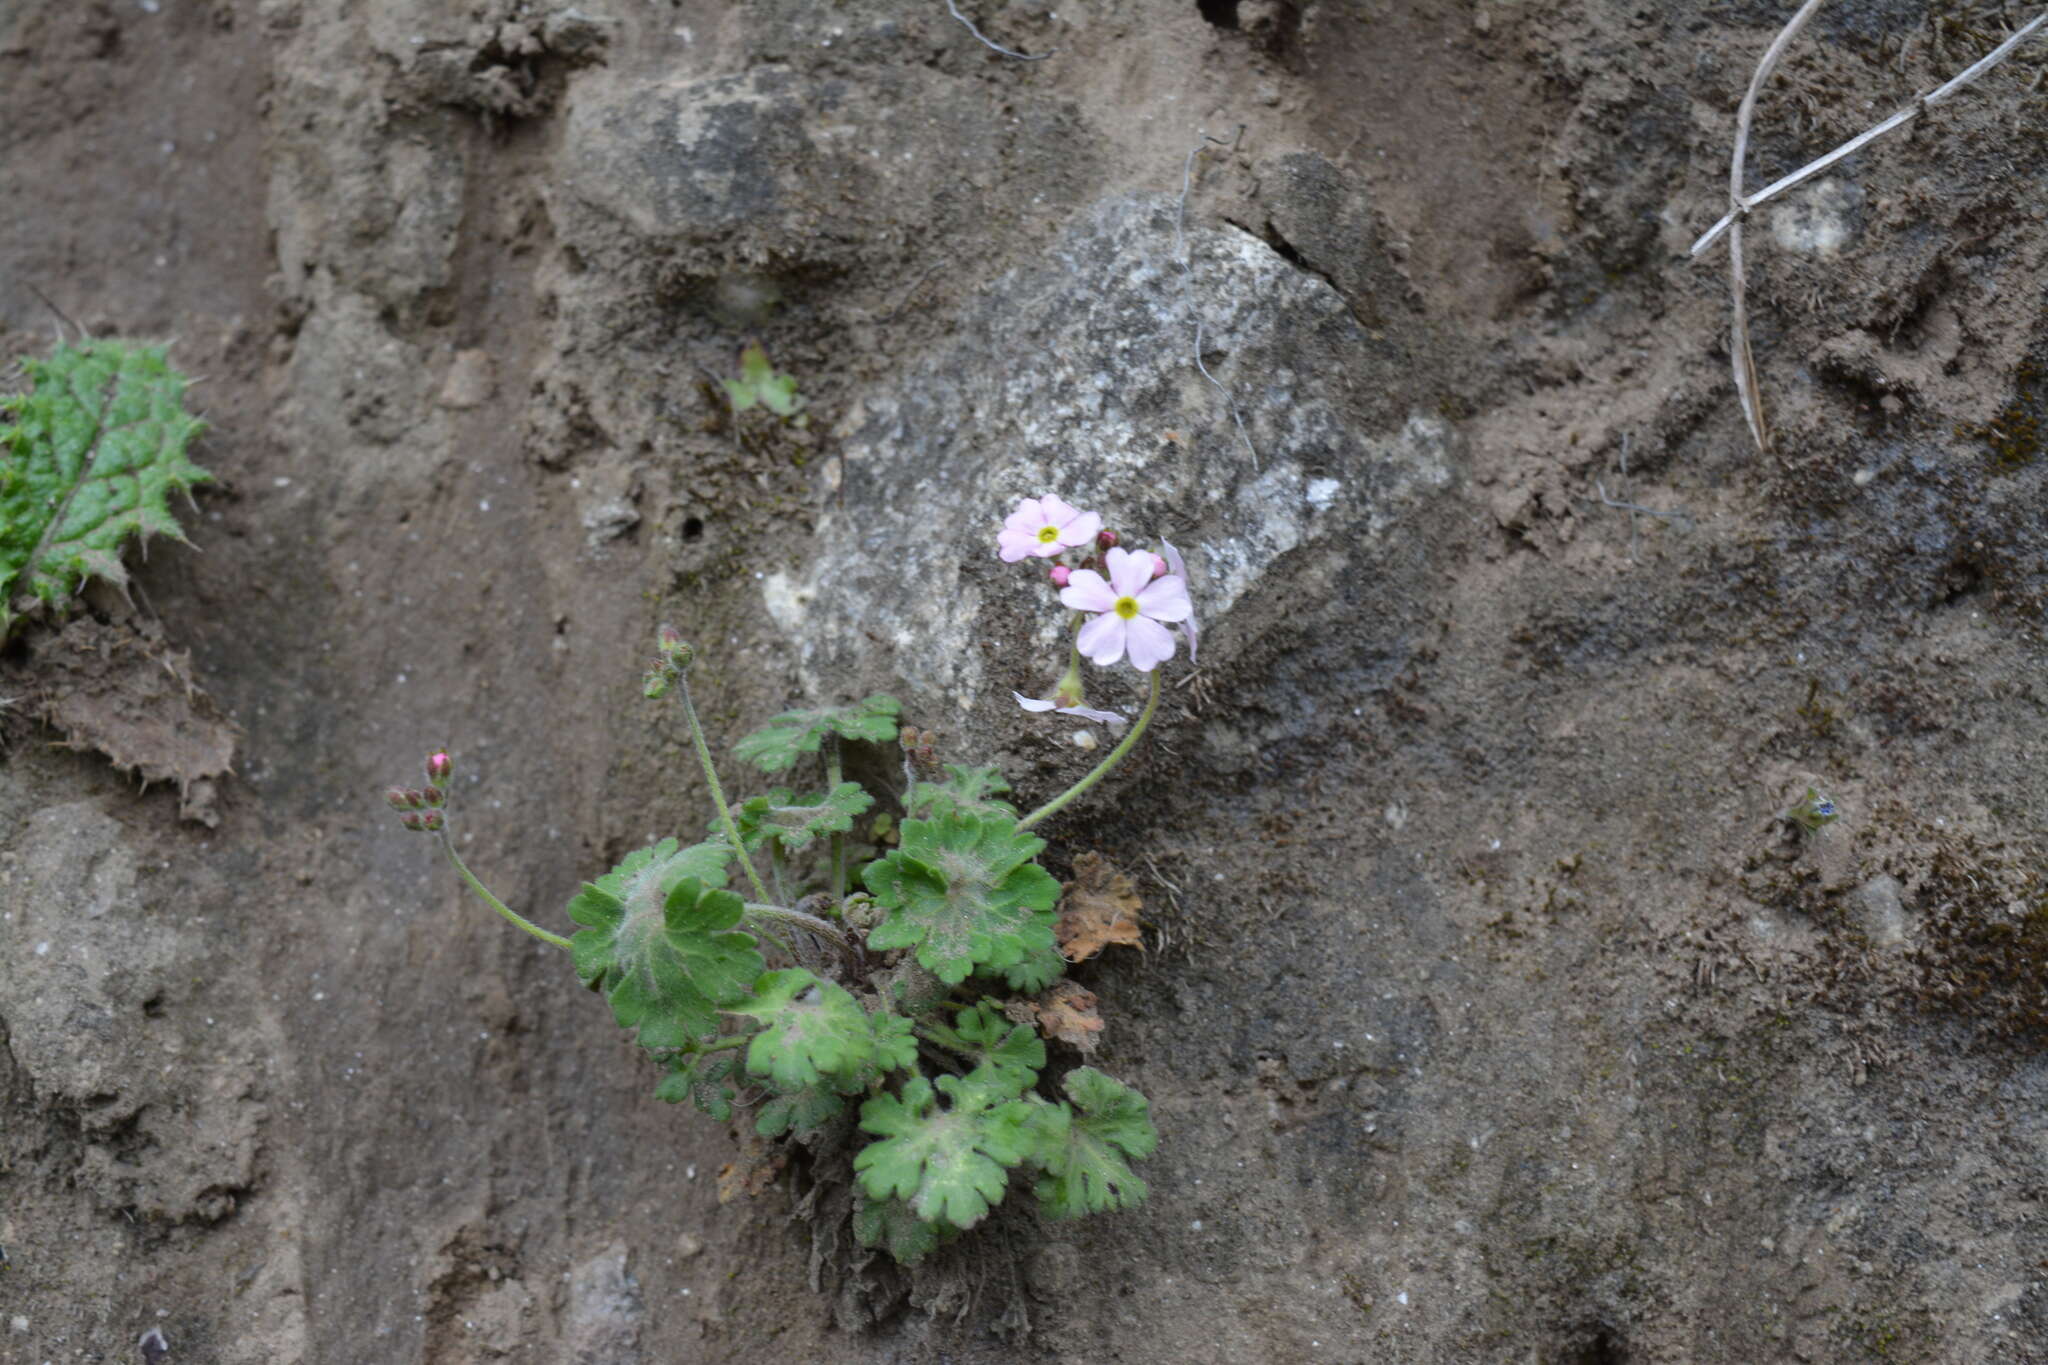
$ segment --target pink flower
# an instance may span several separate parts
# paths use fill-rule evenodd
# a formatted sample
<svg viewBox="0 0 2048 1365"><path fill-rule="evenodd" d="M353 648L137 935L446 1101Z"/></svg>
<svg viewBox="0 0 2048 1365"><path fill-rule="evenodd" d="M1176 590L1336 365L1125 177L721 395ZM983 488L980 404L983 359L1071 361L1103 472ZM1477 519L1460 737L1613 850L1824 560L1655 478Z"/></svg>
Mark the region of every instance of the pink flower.
<svg viewBox="0 0 2048 1365"><path fill-rule="evenodd" d="M1175 646L1165 624L1190 619L1192 611L1184 577L1172 574L1154 579L1155 557L1149 553L1134 554L1119 547L1110 549L1106 554L1107 579L1092 570L1077 570L1059 596L1064 605L1076 611L1098 613L1080 629L1075 646L1100 667L1116 663L1128 651L1132 665L1142 672L1149 672L1173 656Z"/></svg>
<svg viewBox="0 0 2048 1365"><path fill-rule="evenodd" d="M1179 551L1168 542L1162 541L1163 555L1170 573L1186 584L1187 576L1184 561ZM1190 613L1179 625L1188 642L1190 663L1195 662L1197 656L1198 626Z"/></svg>
<svg viewBox="0 0 2048 1365"><path fill-rule="evenodd" d="M1058 694L1048 699L1032 699L1013 691L1013 696L1024 710L1035 712L1052 711L1063 717L1069 717L1116 725L1128 723L1125 717L1119 713L1091 708L1076 702L1064 704Z"/></svg>
<svg viewBox="0 0 2048 1365"><path fill-rule="evenodd" d="M999 555L1004 562L1016 562L1027 557L1049 558L1069 549L1085 545L1094 539L1102 524L1099 513L1079 511L1056 496L1048 494L1041 498L1021 500L1006 520L999 537Z"/></svg>

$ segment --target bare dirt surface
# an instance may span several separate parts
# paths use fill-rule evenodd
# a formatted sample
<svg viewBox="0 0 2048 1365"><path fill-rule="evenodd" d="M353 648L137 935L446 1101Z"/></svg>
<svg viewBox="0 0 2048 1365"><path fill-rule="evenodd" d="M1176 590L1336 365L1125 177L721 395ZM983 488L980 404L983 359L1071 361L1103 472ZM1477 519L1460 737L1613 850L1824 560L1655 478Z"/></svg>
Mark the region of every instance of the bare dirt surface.
<svg viewBox="0 0 2048 1365"><path fill-rule="evenodd" d="M0 785L0 1361L134 1361L156 1327L178 1361L2048 1361L2048 894L2042 868L2048 377L2047 48L1751 221L1751 307L1777 451L1751 449L1728 377L1725 257L1683 253L1723 209L1735 106L1789 4L987 0L967 8L1026 63L979 46L939 0L619 0L575 8L514 0L17 0L0 16L0 344L18 356L63 327L170 340L210 419L191 548L158 545L86 627L159 640L235 726L236 766L194 811L168 769L61 747L77 728L194 706L170 677L87 712L40 629L4 659L11 729ZM1088 760L1006 695L1048 681L1029 585L988 552L1006 501L1051 487L1189 547L1205 652L1152 742L1095 804L1047 824L1055 870L1096 849L1136 877L1151 950L1113 950L1076 972L1107 1020L1095 1062L1149 1093L1162 1138L1141 1212L1063 1225L1016 1210L910 1274L854 1253L800 1157L758 1196L718 1201L729 1135L652 1097L655 1071L552 955L477 909L376 799L436 742L457 752L466 857L555 928L575 886L651 836L701 830L709 809L676 718L641 701L636 674L663 619L706 647L699 694L721 744L799 696L893 691L948 747L1048 796ZM1844 0L1825 7L1760 105L1749 184L1770 181L1968 64L2004 32L2000 5ZM802 381L811 428L734 427L712 383L751 336ZM1816 838L1777 818L1813 784L1844 812ZM1247 429L1192 364L1194 321Z"/></svg>

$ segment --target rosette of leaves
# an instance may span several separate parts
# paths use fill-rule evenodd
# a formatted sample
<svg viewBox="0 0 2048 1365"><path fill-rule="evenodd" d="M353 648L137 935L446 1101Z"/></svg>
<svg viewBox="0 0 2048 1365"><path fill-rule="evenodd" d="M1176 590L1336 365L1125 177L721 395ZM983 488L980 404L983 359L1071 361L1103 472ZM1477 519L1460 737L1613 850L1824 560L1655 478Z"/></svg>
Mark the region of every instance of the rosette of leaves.
<svg viewBox="0 0 2048 1365"><path fill-rule="evenodd" d="M0 639L26 611L40 605L61 611L90 576L124 587L128 579L120 557L127 540L158 534L184 540L167 498L212 477L186 457L186 449L204 425L183 408L187 380L167 363L164 349L102 339L76 347L60 346L48 359L24 361L30 391L0 398Z"/></svg>
<svg viewBox="0 0 2048 1365"><path fill-rule="evenodd" d="M743 1001L766 965L753 936L737 929L744 916L744 902L723 887L730 849L721 844L702 844L679 850L673 838L629 855L611 872L584 887L567 905L568 916L583 928L571 938L571 951L580 980L606 995L621 1028L637 1029L640 1043L648 1048L687 1048L717 1029L720 1009Z"/></svg>
<svg viewBox="0 0 2048 1365"><path fill-rule="evenodd" d="M878 694L847 706L791 710L772 719L767 725L738 742L735 752L769 774L789 770L803 754L817 753L828 735L876 743L892 741L899 735L900 704L895 698Z"/></svg>
<svg viewBox="0 0 2048 1365"><path fill-rule="evenodd" d="M856 818L872 807L875 799L855 782L841 782L828 792L797 796L788 788L777 788L731 807L738 834L750 853L772 838L785 852L798 852L822 835L849 833ZM710 827L713 835L722 834L722 822L714 819Z"/></svg>
<svg viewBox="0 0 2048 1365"><path fill-rule="evenodd" d="M977 1074L966 1077L940 1076L936 1087L921 1076L906 1082L900 1096L878 1095L864 1102L859 1127L881 1139L863 1148L853 1160L860 1188L869 1200L901 1200L921 1220L964 1230L977 1224L1004 1195L1010 1169L1022 1163L1038 1144L1033 1111L1044 1107L1021 1102L1000 1078Z"/></svg>
<svg viewBox="0 0 2048 1365"><path fill-rule="evenodd" d="M978 968L1004 970L1053 949L1053 907L1059 896L1059 883L1033 862L1045 842L1020 830L1010 816L951 814L928 820L905 820L898 847L867 866L863 879L876 902L891 913L869 934L868 947L876 949L915 948L918 963L951 986Z"/></svg>
<svg viewBox="0 0 2048 1365"><path fill-rule="evenodd" d="M1128 1160L1148 1157L1157 1147L1157 1136L1149 1117L1149 1103L1141 1093L1088 1066L1069 1072L1062 1084L1072 1104L1039 1105L1033 1129L1037 1145L1032 1159L1047 1172L1033 1192L1053 1218L1071 1218L1134 1205L1147 1197L1147 1184L1130 1170Z"/></svg>

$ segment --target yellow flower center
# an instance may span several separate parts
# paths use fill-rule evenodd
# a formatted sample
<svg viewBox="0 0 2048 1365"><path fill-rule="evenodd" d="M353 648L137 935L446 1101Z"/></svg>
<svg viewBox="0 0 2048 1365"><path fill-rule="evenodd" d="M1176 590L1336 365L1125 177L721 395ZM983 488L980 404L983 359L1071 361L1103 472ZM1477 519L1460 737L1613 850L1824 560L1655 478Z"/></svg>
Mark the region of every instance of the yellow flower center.
<svg viewBox="0 0 2048 1365"><path fill-rule="evenodd" d="M1118 598L1112 610L1120 617L1128 621L1139 616L1140 609L1135 597L1126 596Z"/></svg>
<svg viewBox="0 0 2048 1365"><path fill-rule="evenodd" d="M1039 530L1037 538L1043 544L1051 544L1058 541L1060 533L1058 528L1048 524Z"/></svg>

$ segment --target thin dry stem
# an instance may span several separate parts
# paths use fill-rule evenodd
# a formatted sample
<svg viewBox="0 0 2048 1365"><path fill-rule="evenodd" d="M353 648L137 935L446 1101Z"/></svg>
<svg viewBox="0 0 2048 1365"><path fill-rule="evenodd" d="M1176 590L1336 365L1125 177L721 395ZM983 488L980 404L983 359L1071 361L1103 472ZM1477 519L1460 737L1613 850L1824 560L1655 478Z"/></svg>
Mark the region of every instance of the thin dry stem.
<svg viewBox="0 0 2048 1365"><path fill-rule="evenodd" d="M1055 54L1057 49L1038 54L1027 54L1004 47L989 38L964 14L959 10L954 0L946 0L952 17L962 24L983 44L997 53L1022 61L1034 61L1043 60Z"/></svg>

